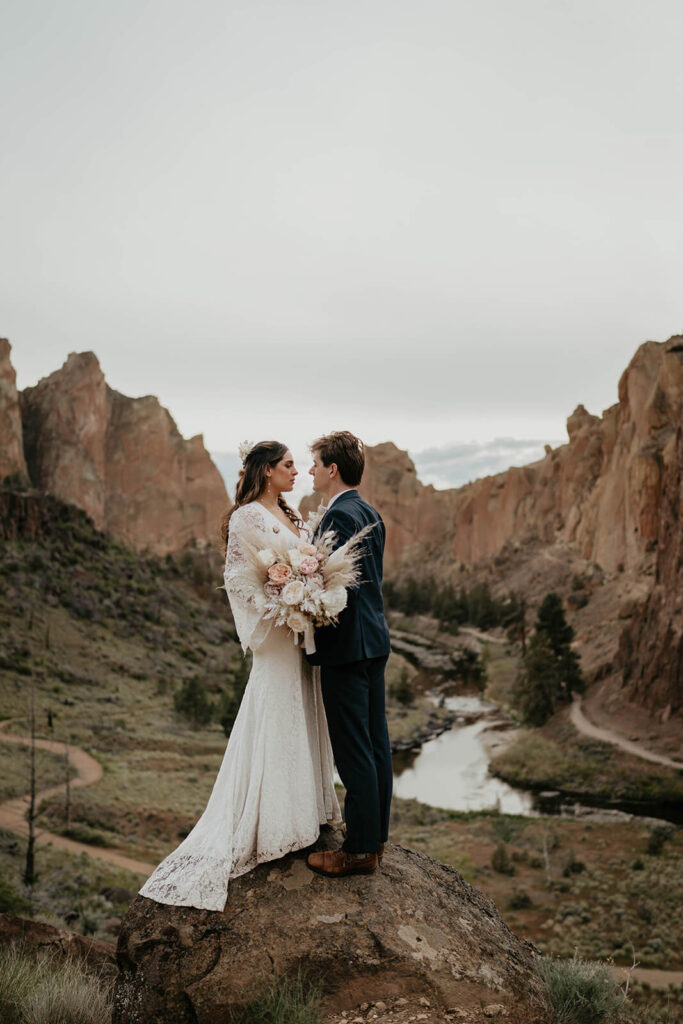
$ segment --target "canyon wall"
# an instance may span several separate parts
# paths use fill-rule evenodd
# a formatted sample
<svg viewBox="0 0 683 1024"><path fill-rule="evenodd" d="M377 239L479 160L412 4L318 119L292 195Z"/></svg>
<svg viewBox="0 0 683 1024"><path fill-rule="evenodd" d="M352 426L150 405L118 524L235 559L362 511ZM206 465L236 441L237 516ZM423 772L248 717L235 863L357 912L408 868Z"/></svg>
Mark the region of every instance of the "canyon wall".
<svg viewBox="0 0 683 1024"><path fill-rule="evenodd" d="M419 482L409 456L389 442L367 449L367 468L360 491L379 509L387 525L387 567L389 574L402 566L412 566L441 552L448 564L457 561L472 565L496 555L507 545L537 539L550 544L561 540L575 545L582 555L607 571L639 570L646 555L655 549L668 513L664 483L669 490L676 475L676 438L683 416L683 337L675 337L664 343L647 342L639 348L619 381L619 401L600 417L589 414L581 404L567 419L568 443L553 450L548 445L545 457L537 462L478 480L458 488L440 491Z"/></svg>
<svg viewBox="0 0 683 1024"><path fill-rule="evenodd" d="M675 438L669 442L671 449L661 477L661 511L659 515L654 585L643 605L621 634L616 664L634 700L651 707L663 709L663 721L672 713L683 711L683 427L678 427Z"/></svg>
<svg viewBox="0 0 683 1024"><path fill-rule="evenodd" d="M21 413L16 385L16 375L10 360L11 347L7 339L0 338L0 481L9 475L18 474L23 477L27 477L27 469L24 455Z"/></svg>
<svg viewBox="0 0 683 1024"><path fill-rule="evenodd" d="M219 521L229 501L225 486L199 436L184 441L168 411L153 397L129 398L108 387L98 361L93 353L71 354L61 368L20 394L26 462L32 485L84 508L97 526L138 549L163 554L180 549L189 542L218 545Z"/></svg>

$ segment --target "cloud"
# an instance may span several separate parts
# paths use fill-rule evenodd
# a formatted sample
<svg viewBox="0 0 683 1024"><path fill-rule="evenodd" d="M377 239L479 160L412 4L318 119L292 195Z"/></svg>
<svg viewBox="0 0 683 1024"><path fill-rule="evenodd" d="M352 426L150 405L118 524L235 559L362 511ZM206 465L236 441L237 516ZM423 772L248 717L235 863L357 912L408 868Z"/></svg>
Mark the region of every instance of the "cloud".
<svg viewBox="0 0 683 1024"><path fill-rule="evenodd" d="M544 444L549 443L555 446L566 442L557 440L553 441L502 437L484 442L475 441L458 443L437 448L431 448L415 453L411 453L420 481L441 489L455 487L485 476L500 473L513 466L522 466L539 460L544 457Z"/></svg>
<svg viewBox="0 0 683 1024"><path fill-rule="evenodd" d="M502 472L513 466L522 466L544 458L544 445L550 442L554 448L567 440L528 439L508 437L500 437L489 441L460 442L440 447L432 447L410 455L416 467L419 480L440 489L457 487L479 478ZM229 493L233 494L241 461L237 453L223 452L212 452L211 456L223 478ZM299 475L294 491L288 500L296 507L303 496L311 493L310 479L305 472Z"/></svg>

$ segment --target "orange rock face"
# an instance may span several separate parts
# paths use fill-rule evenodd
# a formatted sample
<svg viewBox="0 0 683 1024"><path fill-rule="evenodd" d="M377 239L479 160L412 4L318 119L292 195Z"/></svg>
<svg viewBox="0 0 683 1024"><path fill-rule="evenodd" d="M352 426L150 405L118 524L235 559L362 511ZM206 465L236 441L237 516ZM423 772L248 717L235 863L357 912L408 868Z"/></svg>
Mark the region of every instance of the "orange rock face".
<svg viewBox="0 0 683 1024"><path fill-rule="evenodd" d="M367 449L367 465L360 491L381 512L387 527L386 567L389 573L440 555L446 568L455 561L471 565L496 555L507 544L537 539L551 544L557 541L574 543L583 555L609 572L621 569L637 571L659 538L663 508L663 479L675 455L675 437L683 418L683 338L673 338L666 343L647 342L639 348L619 382L619 401L600 417L589 414L580 404L567 420L569 443L554 449L547 448L545 457L537 462L477 480L462 487L440 491L419 481L409 455L388 442ZM303 508L315 503L308 499Z"/></svg>
<svg viewBox="0 0 683 1024"><path fill-rule="evenodd" d="M24 456L21 414L16 384L16 374L10 360L11 347L7 339L0 339L0 480L11 474L17 473L27 477L27 470Z"/></svg>
<svg viewBox="0 0 683 1024"><path fill-rule="evenodd" d="M668 443L667 460L662 469L660 514L658 518L657 550L654 585L640 613L634 617L621 634L617 664L634 700L659 710L662 722L683 708L683 428L679 427Z"/></svg>
<svg viewBox="0 0 683 1024"><path fill-rule="evenodd" d="M199 436L184 441L168 411L153 396L131 399L108 387L96 357L91 353L71 354L62 368L21 394L26 461L34 485L84 509L97 525L138 549L163 554L178 550L191 540L218 545L218 528L229 499L222 480Z"/></svg>

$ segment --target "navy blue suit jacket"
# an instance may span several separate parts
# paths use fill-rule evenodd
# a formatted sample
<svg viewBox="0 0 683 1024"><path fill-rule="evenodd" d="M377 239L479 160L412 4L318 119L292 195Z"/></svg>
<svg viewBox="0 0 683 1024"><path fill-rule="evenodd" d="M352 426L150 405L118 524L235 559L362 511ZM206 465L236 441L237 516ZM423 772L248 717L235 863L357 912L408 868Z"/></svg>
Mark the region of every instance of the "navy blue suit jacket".
<svg viewBox="0 0 683 1024"><path fill-rule="evenodd" d="M359 563L360 583L348 591L348 602L336 625L316 628L315 633L316 653L308 657L311 664L325 666L339 665L388 655L390 651L389 632L385 617L382 593L382 564L385 540L385 527L377 511L353 489L340 493L323 517L316 531L317 536L332 528L336 535L336 546L340 545L369 524L376 524L362 540L362 557Z"/></svg>

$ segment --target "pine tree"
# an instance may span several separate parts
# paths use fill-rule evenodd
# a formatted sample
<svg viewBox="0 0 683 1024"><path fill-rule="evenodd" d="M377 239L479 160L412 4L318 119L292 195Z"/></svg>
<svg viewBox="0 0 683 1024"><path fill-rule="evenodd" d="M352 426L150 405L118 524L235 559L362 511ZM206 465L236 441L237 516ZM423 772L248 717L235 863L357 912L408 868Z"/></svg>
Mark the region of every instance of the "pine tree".
<svg viewBox="0 0 683 1024"><path fill-rule="evenodd" d="M536 632L545 632L556 660L559 678L559 697L569 700L573 692L583 692L584 682L580 668L579 657L570 646L576 632L566 621L562 600L558 594L551 592L544 599L539 609L535 627Z"/></svg>
<svg viewBox="0 0 683 1024"><path fill-rule="evenodd" d="M560 685L558 663L547 635L542 631L534 634L530 640L527 653L523 661L512 691L513 704L520 713L524 722L536 726L543 725L555 711Z"/></svg>

